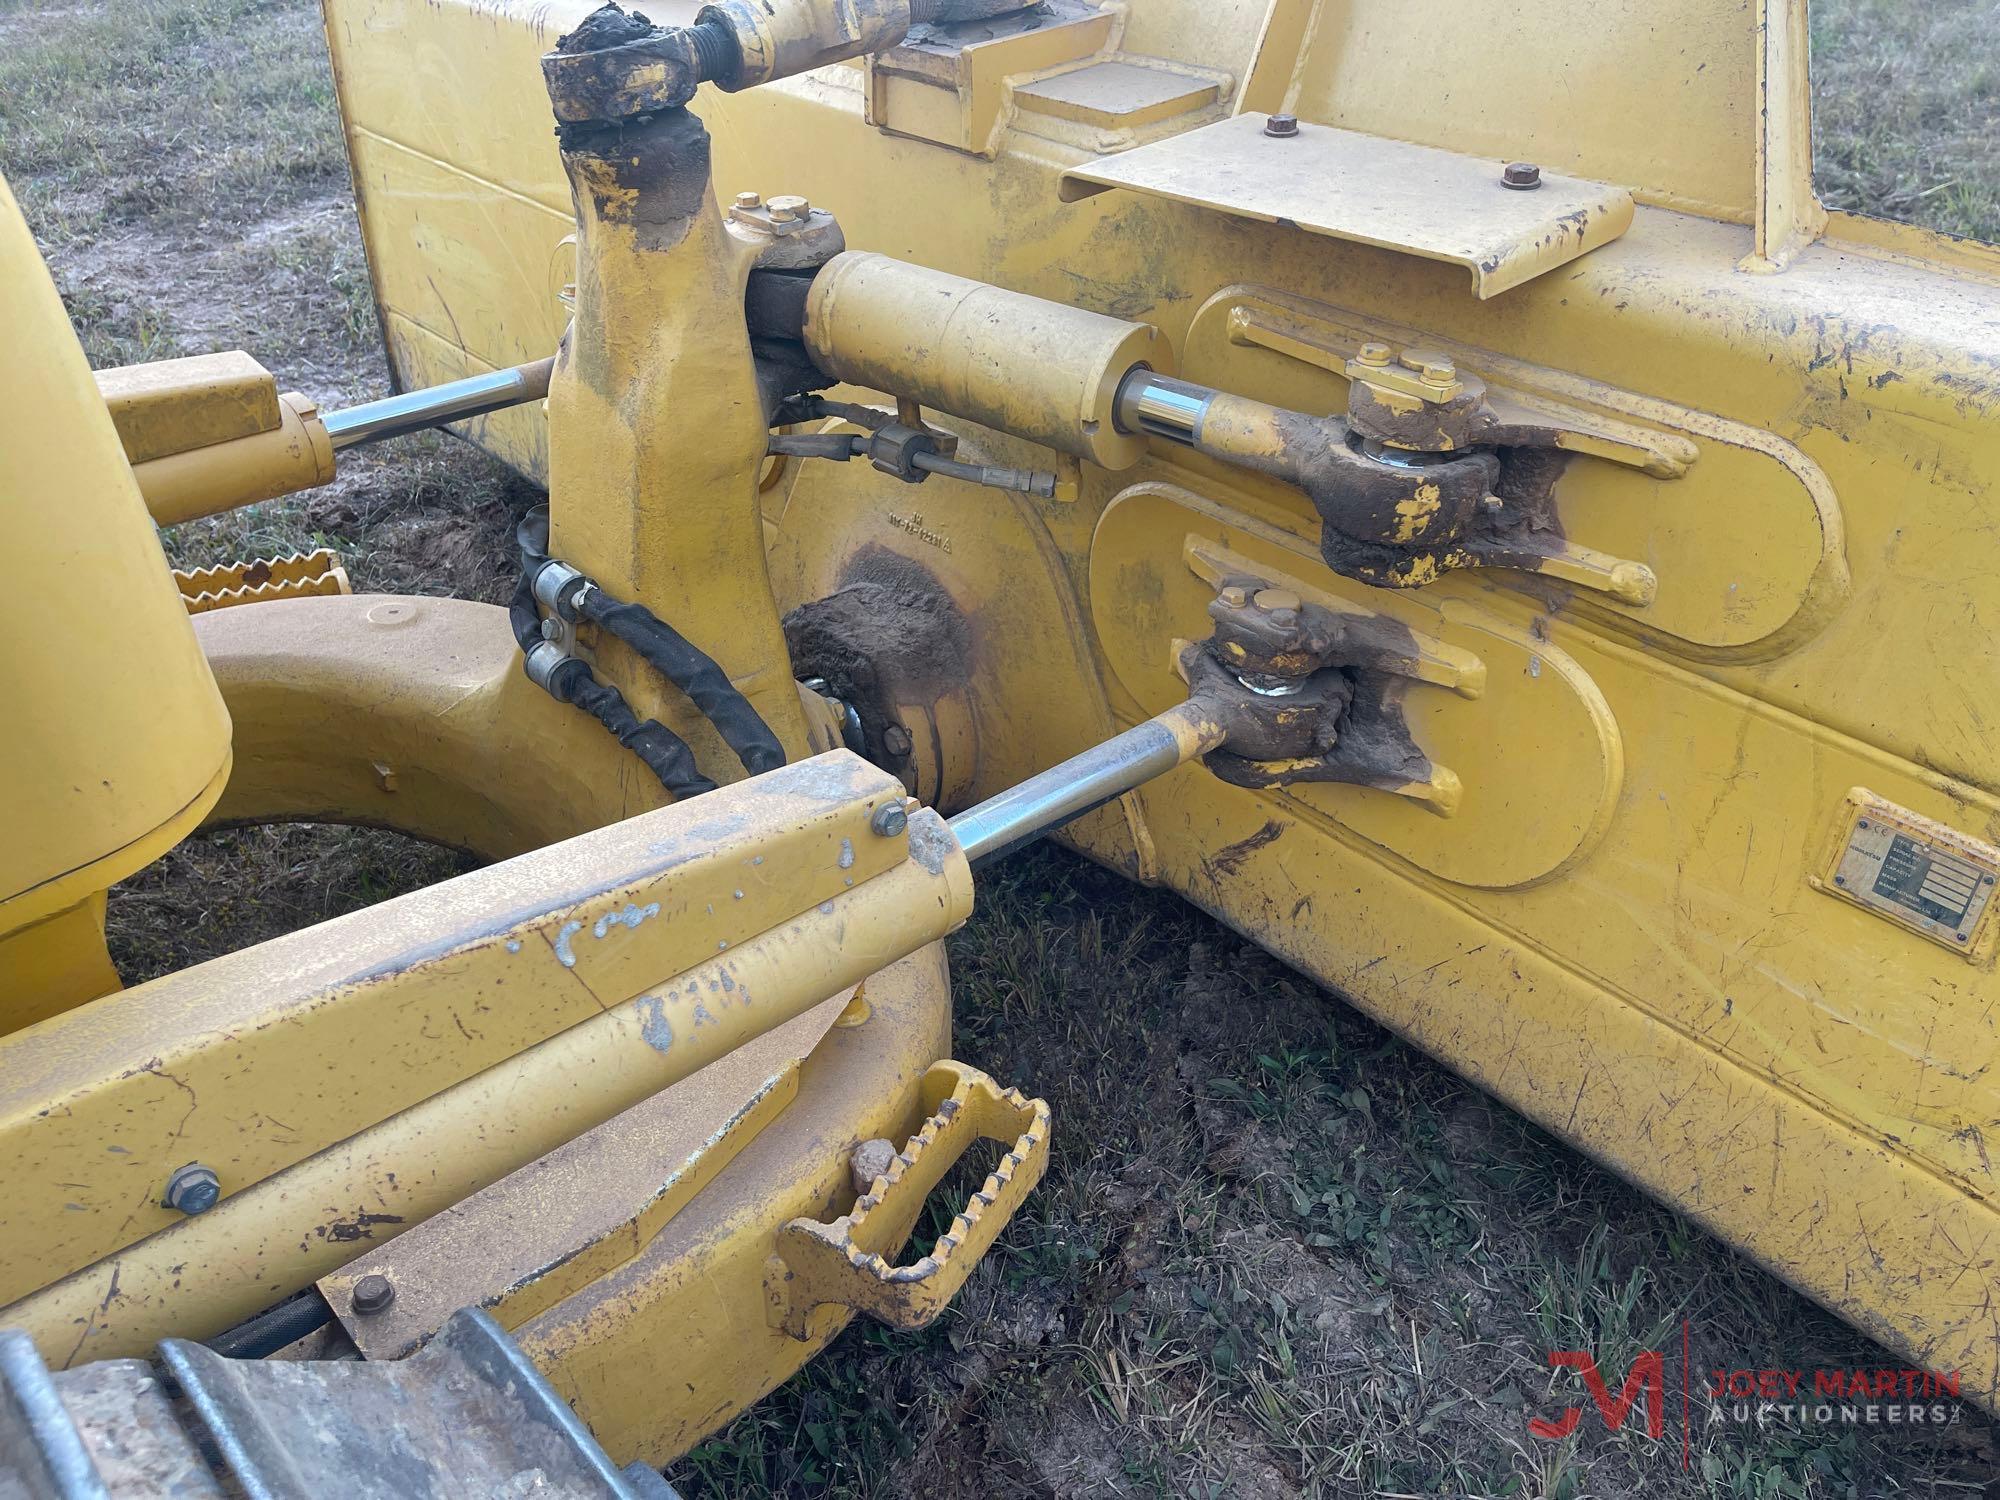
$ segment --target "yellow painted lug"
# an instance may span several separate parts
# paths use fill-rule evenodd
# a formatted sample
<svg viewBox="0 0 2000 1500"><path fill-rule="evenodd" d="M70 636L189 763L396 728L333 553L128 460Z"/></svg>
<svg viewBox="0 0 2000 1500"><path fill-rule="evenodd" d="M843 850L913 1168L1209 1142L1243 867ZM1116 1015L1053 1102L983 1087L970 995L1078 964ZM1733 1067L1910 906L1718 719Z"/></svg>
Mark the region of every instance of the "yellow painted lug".
<svg viewBox="0 0 2000 1500"><path fill-rule="evenodd" d="M229 351L95 371L94 378L115 426L128 461L136 466L154 459L276 430L282 419L275 377L245 351Z"/></svg>
<svg viewBox="0 0 2000 1500"><path fill-rule="evenodd" d="M621 598L636 599L709 650L792 756L805 750L807 732L766 571L758 488L768 434L743 314L745 287L765 237L724 220L704 171L710 144L698 118L670 109L632 132L614 157L573 150L565 159L576 210L576 303L547 395L551 551ZM606 638L597 647L603 674L620 683L640 718L665 714L674 692L624 643ZM728 776L734 759L712 728L698 719L686 737L711 776ZM666 176L701 172L698 188L669 193Z"/></svg>

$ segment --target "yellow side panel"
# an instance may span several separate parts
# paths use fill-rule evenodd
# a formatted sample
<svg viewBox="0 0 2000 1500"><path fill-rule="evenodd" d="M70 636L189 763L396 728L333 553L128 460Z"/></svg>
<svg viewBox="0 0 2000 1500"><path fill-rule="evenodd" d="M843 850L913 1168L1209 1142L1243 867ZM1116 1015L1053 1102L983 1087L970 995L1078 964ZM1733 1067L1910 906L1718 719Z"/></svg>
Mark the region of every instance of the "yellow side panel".
<svg viewBox="0 0 2000 1500"><path fill-rule="evenodd" d="M838 214L849 244L1162 328L1187 376L1320 413L1339 404L1326 371L1212 336L1225 291L1397 340L1436 339L1496 386L1550 371L1642 423L1685 431L1702 451L1684 480L1649 480L1600 458L1576 458L1556 495L1568 536L1645 561L1661 578L1654 612L1487 572L1387 599L1336 579L1317 559L1318 520L1303 496L1166 450L1115 476L1085 465L1074 500L1022 503L999 528L993 497L936 480L914 491L854 466L803 465L768 504L779 606L824 593L870 548L921 565L970 602L1006 583L1014 614L982 637L979 782L1004 786L1165 702L1169 638L1207 630L1180 552L1189 530L1244 551L1259 536L1301 581L1477 647L1465 621L1489 621L1491 694L1442 705L1412 688L1412 720L1465 784L1459 819L1375 805L1372 791L1243 792L1188 767L1075 836L1097 856L1176 888L1921 1362L1954 1369L1990 1403L2000 1391L1988 1310L2000 1287L1993 1151L2000 984L1980 942L1963 949L1816 888L1859 787L1979 842L1999 839L2000 532L1997 528L2000 281L1912 236L1813 246L1773 276L1738 270L1753 249L1756 8L1728 0L1618 1L1589 15L1555 0L1482 10L1437 0L1327 0L1308 15L1280 0L1227 9L1245 70L1260 38L1290 38L1294 56L1256 56L1256 81L1310 120L1608 181L1650 201L1621 239L1481 303L1459 268L1118 190L1064 205L1059 182L1090 153L1003 126L993 161L870 128L853 68L695 103L713 133L718 189L802 193ZM545 273L566 205L535 59L588 5L328 0L329 24L362 174L368 244L402 366L444 373L525 358L553 326ZM1135 0L1122 45L1166 55L1207 31L1192 0ZM1137 485L1193 492L1207 519L1118 528L1114 501ZM1592 709L1530 733L1533 697L1496 677L1551 669ZM967 427L960 456L1045 464L1048 454ZM1015 581L1037 553L1061 587L1029 590Z"/></svg>

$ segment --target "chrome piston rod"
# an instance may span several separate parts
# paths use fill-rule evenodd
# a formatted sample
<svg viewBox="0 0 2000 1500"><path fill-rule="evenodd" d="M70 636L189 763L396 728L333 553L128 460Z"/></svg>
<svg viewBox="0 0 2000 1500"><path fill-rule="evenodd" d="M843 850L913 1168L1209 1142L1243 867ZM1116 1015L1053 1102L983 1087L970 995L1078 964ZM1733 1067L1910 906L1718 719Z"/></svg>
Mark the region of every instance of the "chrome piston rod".
<svg viewBox="0 0 2000 1500"><path fill-rule="evenodd" d="M526 365L494 371L324 414L322 421L335 451L379 441L541 399L547 394L554 361L550 358Z"/></svg>
<svg viewBox="0 0 2000 1500"><path fill-rule="evenodd" d="M1211 388L1161 375L1143 366L1130 371L1122 381L1115 397L1116 424L1126 431L1156 435L1191 445L1200 443L1203 419L1217 392Z"/></svg>
<svg viewBox="0 0 2000 1500"><path fill-rule="evenodd" d="M969 860L976 864L1013 850L1128 791L1222 745L1228 733L1214 707L1198 697L1103 742L949 819L949 826Z"/></svg>

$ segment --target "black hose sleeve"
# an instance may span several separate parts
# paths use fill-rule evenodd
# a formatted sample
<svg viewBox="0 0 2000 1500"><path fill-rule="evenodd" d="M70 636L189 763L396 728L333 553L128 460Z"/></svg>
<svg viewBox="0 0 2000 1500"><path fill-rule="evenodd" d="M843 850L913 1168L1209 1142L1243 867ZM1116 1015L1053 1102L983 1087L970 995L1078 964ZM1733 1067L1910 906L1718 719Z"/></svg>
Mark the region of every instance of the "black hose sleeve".
<svg viewBox="0 0 2000 1500"><path fill-rule="evenodd" d="M222 1355L238 1359L261 1359L335 1321L332 1309L316 1288L309 1287L303 1292L206 1341L207 1347Z"/></svg>
<svg viewBox="0 0 2000 1500"><path fill-rule="evenodd" d="M751 775L756 775L783 766L787 760L781 743L714 660L643 606L625 603L596 586L583 590L576 603L580 613L631 647L689 697L714 726Z"/></svg>
<svg viewBox="0 0 2000 1500"><path fill-rule="evenodd" d="M533 569L526 569L519 576L508 606L510 623L520 649L525 654L531 652L542 641L541 618L534 593Z"/></svg>
<svg viewBox="0 0 2000 1500"><path fill-rule="evenodd" d="M551 687L559 698L592 714L626 747L638 756L678 801L715 790L717 784L700 773L691 748L672 731L654 720L640 721L616 687L600 683L587 671L565 672L552 680Z"/></svg>

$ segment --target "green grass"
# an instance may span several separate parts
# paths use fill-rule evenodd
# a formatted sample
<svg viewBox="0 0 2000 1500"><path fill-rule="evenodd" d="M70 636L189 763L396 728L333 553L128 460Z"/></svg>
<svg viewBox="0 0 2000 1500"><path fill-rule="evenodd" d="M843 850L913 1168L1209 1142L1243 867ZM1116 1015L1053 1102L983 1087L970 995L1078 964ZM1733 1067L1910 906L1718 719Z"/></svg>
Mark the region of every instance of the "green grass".
<svg viewBox="0 0 2000 1500"><path fill-rule="evenodd" d="M1556 1406L1547 1350L1592 1347L1614 1371L1692 1325L1697 1365L1875 1365L1898 1362L1662 1205L1635 1192L1184 904L1044 848L984 884L978 917L952 941L959 1054L1050 1098L1057 1122L1050 1175L943 1320L916 1336L856 1324L804 1373L700 1446L672 1472L692 1500L729 1496L1190 1496L1851 1497L1984 1495L2000 1465L1984 1419L1922 1434L1698 1429L1689 1472L1676 1447L1589 1425L1561 1444L1529 1438L1525 1421ZM111 0L38 8L0 0L0 160L44 245L91 357L102 364L245 346L310 395L357 400L385 384L318 24L307 0ZM1830 202L1958 233L1997 234L1993 69L2000 66L2000 3L1822 0L1814 6L1820 177ZM509 578L507 534L527 492L470 449L426 438L360 456L331 490L175 529L166 539L175 560L191 564L333 544L363 587L500 598ZM112 895L113 952L132 977L158 973L455 873L457 857L381 833L298 828L223 832L192 841Z"/></svg>
<svg viewBox="0 0 2000 1500"><path fill-rule="evenodd" d="M40 9L11 0L0 12L0 139L5 141L6 169L40 238L49 246L85 245L118 225L196 227L208 235L260 224L302 192L346 181L344 152L316 9L285 0L128 0Z"/></svg>
<svg viewBox="0 0 2000 1500"><path fill-rule="evenodd" d="M1810 12L1814 79L1816 180L1827 205L1958 235L2000 241L2000 7L1991 0L1815 0Z"/></svg>

